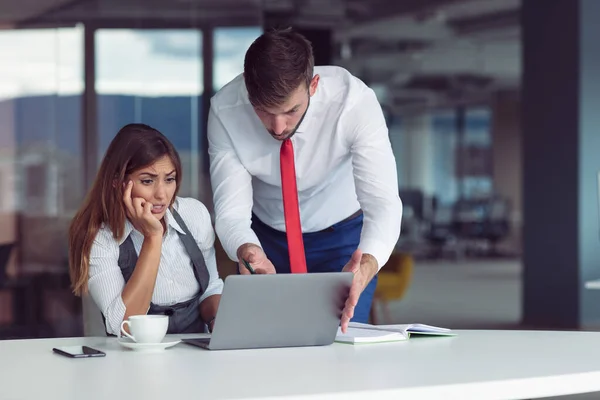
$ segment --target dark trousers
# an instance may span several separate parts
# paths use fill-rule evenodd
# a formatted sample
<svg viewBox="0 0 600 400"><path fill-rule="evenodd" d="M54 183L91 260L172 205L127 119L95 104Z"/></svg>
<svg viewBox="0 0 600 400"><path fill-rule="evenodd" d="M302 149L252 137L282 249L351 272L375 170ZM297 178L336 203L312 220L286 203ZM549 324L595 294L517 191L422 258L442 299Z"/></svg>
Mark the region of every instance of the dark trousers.
<svg viewBox="0 0 600 400"><path fill-rule="evenodd" d="M358 216L338 223L322 231L303 234L304 245L307 264L308 273L329 272L340 272L350 259L354 251L358 249L363 222L363 214ZM262 222L253 214L252 228L257 235L268 258L275 266L277 273L290 273L290 267L286 233L275 230ZM362 293L355 309L352 321L367 323L377 282L377 276L375 276Z"/></svg>

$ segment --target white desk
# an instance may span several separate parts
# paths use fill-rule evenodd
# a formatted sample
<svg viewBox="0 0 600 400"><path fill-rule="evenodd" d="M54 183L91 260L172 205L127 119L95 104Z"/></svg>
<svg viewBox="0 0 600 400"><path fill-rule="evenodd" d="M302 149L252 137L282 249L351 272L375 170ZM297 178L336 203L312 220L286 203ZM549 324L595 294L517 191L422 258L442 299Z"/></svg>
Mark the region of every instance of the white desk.
<svg viewBox="0 0 600 400"><path fill-rule="evenodd" d="M588 332L461 331L458 338L414 338L406 342L356 346L340 344L323 347L234 351L209 351L182 344L160 353L140 353L120 347L115 338L88 338L0 341L0 398L60 400L81 399L210 399L399 399L449 398L472 399L499 399L526 398L600 391L600 333ZM53 346L86 344L107 351L105 358L69 359L52 353Z"/></svg>

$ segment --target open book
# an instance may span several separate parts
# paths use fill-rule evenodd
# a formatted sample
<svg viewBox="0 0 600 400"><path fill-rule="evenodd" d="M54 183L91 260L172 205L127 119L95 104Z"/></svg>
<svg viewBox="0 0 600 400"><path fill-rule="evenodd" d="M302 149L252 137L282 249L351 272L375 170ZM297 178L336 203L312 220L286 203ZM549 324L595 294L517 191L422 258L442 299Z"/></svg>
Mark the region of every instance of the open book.
<svg viewBox="0 0 600 400"><path fill-rule="evenodd" d="M351 322L345 334L341 332L339 327L335 342L356 344L371 343L394 342L408 340L411 336L416 335L449 336L454 336L457 334L450 329L421 324L391 325L374 325Z"/></svg>

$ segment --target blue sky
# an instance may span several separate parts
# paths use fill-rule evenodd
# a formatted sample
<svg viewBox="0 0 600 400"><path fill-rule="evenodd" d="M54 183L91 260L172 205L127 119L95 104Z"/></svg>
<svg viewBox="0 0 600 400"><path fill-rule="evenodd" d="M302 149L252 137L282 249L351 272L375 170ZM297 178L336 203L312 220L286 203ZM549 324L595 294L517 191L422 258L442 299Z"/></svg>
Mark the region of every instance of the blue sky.
<svg viewBox="0 0 600 400"><path fill-rule="evenodd" d="M96 38L96 88L99 94L124 94L150 96L180 95L197 95L203 91L201 50L202 32L192 30L119 30L98 30ZM81 93L83 89L83 27L61 29L0 31L0 50L3 58L0 64L0 99L30 95L65 94ZM260 27L252 28L220 28L215 31L215 60L214 71L215 87L219 88L242 71L244 52L261 31Z"/></svg>

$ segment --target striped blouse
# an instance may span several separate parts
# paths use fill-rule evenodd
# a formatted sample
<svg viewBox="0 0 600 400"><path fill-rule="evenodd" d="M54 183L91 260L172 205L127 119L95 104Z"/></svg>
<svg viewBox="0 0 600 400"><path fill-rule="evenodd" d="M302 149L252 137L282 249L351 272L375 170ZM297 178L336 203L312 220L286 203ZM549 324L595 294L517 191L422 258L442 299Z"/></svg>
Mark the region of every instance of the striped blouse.
<svg viewBox="0 0 600 400"><path fill-rule="evenodd" d="M124 317L126 309L121 296L125 283L118 261L120 245L130 234L136 251L139 256L144 238L140 232L134 229L132 224L127 219L123 239L118 241L113 238L112 231L103 224L96 237L90 252L89 287L90 294L96 304L106 318L106 328L108 333L119 335L121 323ZM201 290L194 274L190 258L177 233L185 233L172 216L171 211L167 210L165 220L167 229L163 239L160 263L151 303L164 306L186 301L194 297ZM218 274L214 244L215 237L209 213L205 206L196 199L178 197L173 206L179 213L198 244L203 254L210 276L209 285L199 300L201 301L208 297L222 292L223 283Z"/></svg>

